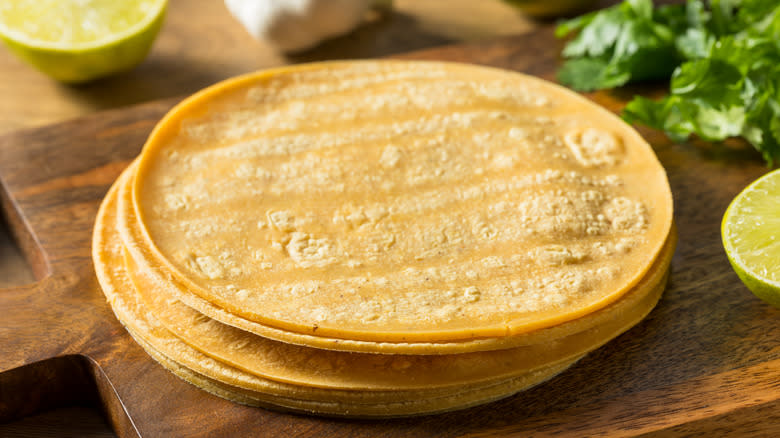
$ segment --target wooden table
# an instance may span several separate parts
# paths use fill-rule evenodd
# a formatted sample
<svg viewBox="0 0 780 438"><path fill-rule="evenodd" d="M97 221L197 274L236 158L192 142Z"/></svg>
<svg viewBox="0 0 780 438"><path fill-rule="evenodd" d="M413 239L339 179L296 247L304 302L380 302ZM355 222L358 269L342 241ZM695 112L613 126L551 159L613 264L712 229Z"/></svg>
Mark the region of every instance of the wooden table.
<svg viewBox="0 0 780 438"><path fill-rule="evenodd" d="M310 51L292 56L283 56L264 44L253 40L229 14L220 0L171 0L166 22L150 54L142 64L132 71L85 85L67 86L56 83L16 58L5 47L0 48L0 135L23 129L50 124L100 111L168 97L183 96L223 79L249 71L284 64L329 59L378 57L436 46L529 32L544 24L533 21L498 0L396 0L393 14L371 20L352 34L329 41ZM74 407L50 412L0 426L0 436L72 436L87 437L114 436L97 411ZM32 272L0 220L0 288L28 284L35 280Z"/></svg>

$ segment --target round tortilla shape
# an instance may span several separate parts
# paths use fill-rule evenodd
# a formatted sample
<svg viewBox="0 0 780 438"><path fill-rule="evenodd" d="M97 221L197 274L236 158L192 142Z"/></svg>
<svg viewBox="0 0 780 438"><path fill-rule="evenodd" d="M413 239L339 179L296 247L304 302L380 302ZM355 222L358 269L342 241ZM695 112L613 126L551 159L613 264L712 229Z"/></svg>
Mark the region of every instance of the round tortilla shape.
<svg viewBox="0 0 780 438"><path fill-rule="evenodd" d="M195 311L221 323L270 339L293 344L328 350L390 354L453 354L511 348L548 342L591 328L633 309L648 293L651 289L664 283L674 250L676 234L672 231L668 242L651 268L629 294L607 307L572 321L568 321L559 325L513 336L462 341L421 343L398 343L345 340L290 332L263 325L234 315L187 291L174 276L165 272L165 268L154 264L150 250L144 246L143 240L139 236L131 199L131 184L135 163L118 179L118 200L117 225L124 244L132 261L128 263L128 273L132 278L144 277L144 281L152 284L156 295L167 302L178 301L190 307ZM180 323L174 326L185 327Z"/></svg>
<svg viewBox="0 0 780 438"><path fill-rule="evenodd" d="M503 350L452 355L423 356L359 354L312 349L269 340L220 323L206 317L159 291L157 285L142 273L132 278L122 261L126 251L117 230L116 213L119 190L130 174L131 168L118 181L107 197L97 221L94 242L96 267L104 289L119 319L132 330L174 357L189 345L218 362L260 378L299 386L370 391L426 391L487 385L492 382L532 375L542 369L572 362L587 352L600 346L638 322L653 308L663 289L665 276L660 283L636 293L641 298L631 308L611 313L612 317L605 322L588 330L542 344ZM125 255L124 260L132 262L132 258ZM173 334L186 343L177 342Z"/></svg>
<svg viewBox="0 0 780 438"><path fill-rule="evenodd" d="M241 318L290 332L370 342L437 342L513 336L574 320L615 302L644 276L666 241L672 222L672 199L665 173L649 145L629 126L608 111L563 88L529 76L490 68L437 62L369 61L301 65L247 75L212 86L179 104L158 124L143 149L133 187L133 200L141 233L157 261L191 292Z"/></svg>

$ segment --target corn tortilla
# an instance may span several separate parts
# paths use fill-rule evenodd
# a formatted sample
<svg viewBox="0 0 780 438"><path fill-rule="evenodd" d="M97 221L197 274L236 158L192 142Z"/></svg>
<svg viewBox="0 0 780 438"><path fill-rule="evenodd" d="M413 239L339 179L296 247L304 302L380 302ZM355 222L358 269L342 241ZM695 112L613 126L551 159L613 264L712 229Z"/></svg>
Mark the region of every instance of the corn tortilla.
<svg viewBox="0 0 780 438"><path fill-rule="evenodd" d="M579 319L620 299L646 275L670 233L672 218L671 193L662 167L646 142L618 117L565 89L525 75L483 67L431 62L370 61L321 63L267 71L224 82L195 95L174 108L155 129L144 148L133 183L132 198L140 235L153 261L191 293L234 316L288 333L375 343L439 343L511 337Z"/></svg>

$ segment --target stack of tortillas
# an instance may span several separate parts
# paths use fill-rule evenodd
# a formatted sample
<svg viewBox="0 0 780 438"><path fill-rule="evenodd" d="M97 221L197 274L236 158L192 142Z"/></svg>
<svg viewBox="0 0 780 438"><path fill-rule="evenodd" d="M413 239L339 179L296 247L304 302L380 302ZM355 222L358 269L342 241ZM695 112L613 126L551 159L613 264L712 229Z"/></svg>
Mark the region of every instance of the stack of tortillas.
<svg viewBox="0 0 780 438"><path fill-rule="evenodd" d="M647 142L612 113L561 87L517 73L476 66L429 62L374 61L311 64L252 74L215 85L182 102L157 125L139 157L112 187L100 210L95 228L93 253L98 279L118 319L150 355L178 376L210 392L241 403L338 416L373 417L414 415L459 409L505 397L550 378L643 319L656 304L664 287L675 241L672 223L672 199L665 173Z"/></svg>

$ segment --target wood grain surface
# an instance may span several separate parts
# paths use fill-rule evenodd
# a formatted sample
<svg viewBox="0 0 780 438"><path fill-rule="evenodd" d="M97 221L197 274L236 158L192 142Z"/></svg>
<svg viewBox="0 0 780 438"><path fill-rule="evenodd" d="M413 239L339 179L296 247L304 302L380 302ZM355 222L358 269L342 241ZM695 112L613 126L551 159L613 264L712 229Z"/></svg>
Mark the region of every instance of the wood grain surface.
<svg viewBox="0 0 780 438"><path fill-rule="evenodd" d="M375 437L437 436L450 437L531 436L678 436L724 434L763 436L780 436L780 312L753 297L734 275L723 252L719 232L720 217L731 199L747 184L768 170L755 152L739 144L718 148L699 143L673 144L657 132L641 129L668 171L674 195L680 242L673 262L670 286L656 309L642 323L545 384L499 402L454 413L410 419L375 421L341 420L286 414L238 405L210 395L185 383L156 364L134 343L114 317L97 284L90 257L90 236L97 208L109 185L136 154L154 125L176 99L105 112L57 125L10 134L0 139L0 172L6 218L35 269L37 283L0 291L0 421L27 415L48 407L70 403L101 406L115 430L121 437L196 436L330 436ZM560 47L549 29L522 36L413 53L406 58L465 61L514 69L552 79ZM589 95L595 101L617 112L634 92L652 92L652 86Z"/></svg>

